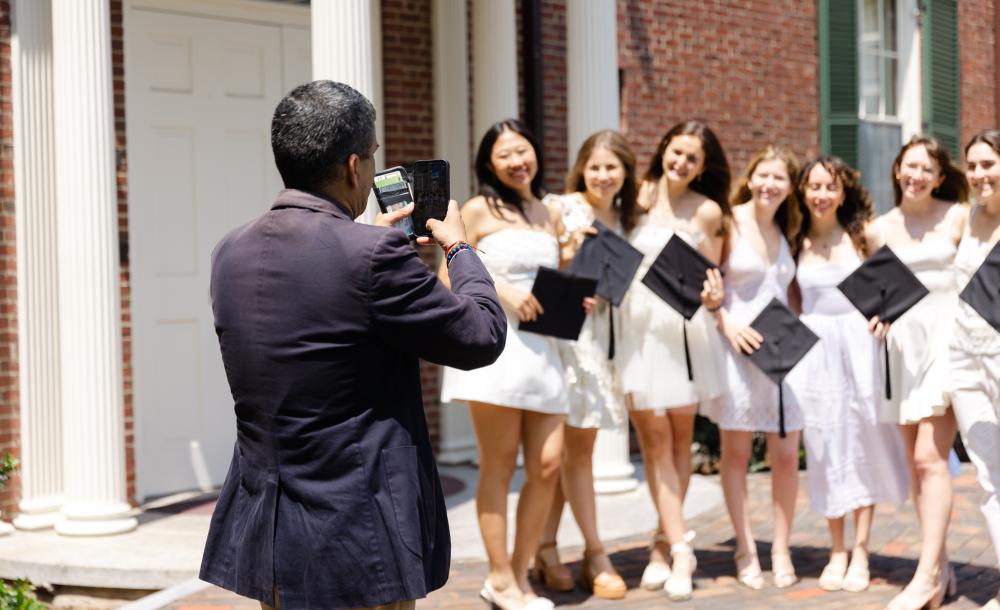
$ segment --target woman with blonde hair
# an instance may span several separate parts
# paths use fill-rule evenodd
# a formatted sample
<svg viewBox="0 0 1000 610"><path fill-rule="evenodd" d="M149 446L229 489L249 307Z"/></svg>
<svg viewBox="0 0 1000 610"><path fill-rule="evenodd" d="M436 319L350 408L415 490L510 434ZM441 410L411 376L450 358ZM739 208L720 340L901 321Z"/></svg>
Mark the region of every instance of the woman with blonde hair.
<svg viewBox="0 0 1000 610"><path fill-rule="evenodd" d="M727 257L722 267L725 277L724 297L715 315L719 330L729 343L725 368L730 393L722 404L706 413L720 427L721 443L720 474L728 511L734 527L736 542L735 561L739 583L753 589L761 589L764 583L749 519L746 474L752 451L753 432L764 432L767 436L767 452L771 473L775 523L771 554L774 585L782 589L798 582L790 554L789 542L798 487L799 438L804 422L793 392L784 392L784 417L786 437L779 436L779 388L745 356L760 347L764 338L749 325L772 299L788 303L788 290L796 271L790 243L794 243L802 218L794 186L798 177L798 162L792 151L776 146L768 146L751 158L733 198L733 221L730 226ZM723 283L719 277L711 277L710 282L715 293Z"/></svg>
<svg viewBox="0 0 1000 610"><path fill-rule="evenodd" d="M586 543L580 577L580 584L600 599L622 599L627 585L611 564L598 535L593 473L593 451L598 429L615 429L623 426L626 414L618 376L609 355L615 335L610 326L619 322L607 301L597 297L577 341L559 341L560 353L565 370L569 397L569 410L564 431L564 451L561 478L534 564L534 572L551 590L564 591L573 589L573 579L567 568L560 563L557 551L556 536L564 505L568 501ZM605 130L591 135L582 145L566 179L566 195L548 195L543 202L561 214L564 227L563 262L569 264L595 220L619 234L628 233L636 223L636 159L623 135L615 131Z"/></svg>
<svg viewBox="0 0 1000 610"><path fill-rule="evenodd" d="M630 242L645 255L622 306L622 336L617 356L621 363L624 388L642 454L648 486L659 517L659 526L640 585L648 589L664 588L672 600L688 599L692 592L692 574L696 567L695 556L686 536L682 508L691 472L691 445L697 405L720 400L725 392L725 380L721 373L723 347L708 312L700 309L689 323L640 281L666 244L675 234L718 265L722 254L729 208L726 198L730 181L729 166L719 140L709 127L698 121L685 121L674 126L663 135L640 188L638 204L643 213L630 235ZM684 353L686 331L690 368ZM673 565L667 565L667 548Z"/></svg>

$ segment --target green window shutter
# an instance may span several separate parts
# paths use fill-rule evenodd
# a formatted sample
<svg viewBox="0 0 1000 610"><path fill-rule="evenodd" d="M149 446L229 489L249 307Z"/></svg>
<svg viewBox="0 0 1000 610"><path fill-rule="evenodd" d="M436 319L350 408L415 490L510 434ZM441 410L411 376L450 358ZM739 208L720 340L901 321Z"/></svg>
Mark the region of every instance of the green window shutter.
<svg viewBox="0 0 1000 610"><path fill-rule="evenodd" d="M936 138L947 147L954 158L958 159L960 131L959 58L958 23L958 0L925 0L925 10L923 20L923 104L924 132Z"/></svg>
<svg viewBox="0 0 1000 610"><path fill-rule="evenodd" d="M821 146L824 153L838 155L854 168L858 165L859 50L858 41L858 11L857 0L819 0L820 107Z"/></svg>

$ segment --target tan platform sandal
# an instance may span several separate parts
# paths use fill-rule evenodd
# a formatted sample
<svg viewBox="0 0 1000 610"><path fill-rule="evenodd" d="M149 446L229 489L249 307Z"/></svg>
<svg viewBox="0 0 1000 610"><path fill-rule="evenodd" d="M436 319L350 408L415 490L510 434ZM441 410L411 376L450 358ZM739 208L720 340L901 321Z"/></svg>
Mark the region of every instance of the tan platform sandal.
<svg viewBox="0 0 1000 610"><path fill-rule="evenodd" d="M574 589L574 582L571 571L559 560L556 541L551 541L540 545L536 554L532 570L532 577L552 592L566 592ZM555 561L549 564L543 557L543 551L553 550Z"/></svg>
<svg viewBox="0 0 1000 610"><path fill-rule="evenodd" d="M605 554L604 548L598 548L585 550L580 575L580 584L586 590L592 592L594 596L601 599L616 600L625 598L627 587L621 576L612 566L610 572L604 572L594 575L592 565L592 560Z"/></svg>

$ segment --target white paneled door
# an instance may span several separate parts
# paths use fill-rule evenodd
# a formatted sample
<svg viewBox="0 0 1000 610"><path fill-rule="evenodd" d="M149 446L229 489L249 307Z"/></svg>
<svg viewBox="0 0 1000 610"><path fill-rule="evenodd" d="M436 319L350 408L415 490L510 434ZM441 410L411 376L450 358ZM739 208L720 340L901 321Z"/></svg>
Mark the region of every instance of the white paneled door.
<svg viewBox="0 0 1000 610"><path fill-rule="evenodd" d="M125 30L129 238L136 446L137 490L139 500L183 490L206 489L222 483L235 439L234 410L213 328L209 296L210 252L224 233L265 211L281 187L270 150L269 131L272 109L288 89L309 78L309 30L283 25L214 17L175 14L134 7L128 13Z"/></svg>

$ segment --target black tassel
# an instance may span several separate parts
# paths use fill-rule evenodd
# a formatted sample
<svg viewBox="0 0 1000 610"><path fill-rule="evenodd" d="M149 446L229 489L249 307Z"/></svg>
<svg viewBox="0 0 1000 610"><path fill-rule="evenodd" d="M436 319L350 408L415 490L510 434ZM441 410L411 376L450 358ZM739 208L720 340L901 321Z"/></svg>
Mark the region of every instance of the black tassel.
<svg viewBox="0 0 1000 610"><path fill-rule="evenodd" d="M891 400L892 396L891 389L890 372L889 357L887 337L883 339L885 366L885 398Z"/></svg>
<svg viewBox="0 0 1000 610"><path fill-rule="evenodd" d="M778 407L779 411L779 438L786 438L784 407L783 400L783 382L779 382L778 386L779 388L779 403Z"/></svg>
<svg viewBox="0 0 1000 610"><path fill-rule="evenodd" d="M690 356L688 344L688 340L686 328L687 326L687 320L682 321L685 360L687 368L688 377L689 381L693 381L693 373Z"/></svg>
<svg viewBox="0 0 1000 610"><path fill-rule="evenodd" d="M614 307L609 303L608 307L609 311L609 336L608 359L613 361L615 354L615 338L613 316Z"/></svg>

